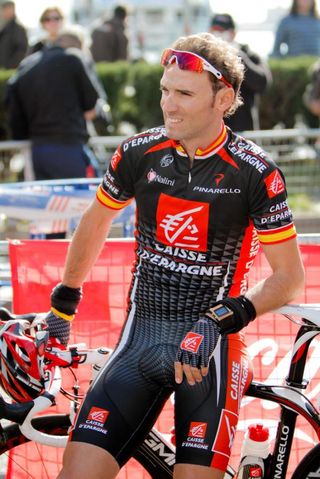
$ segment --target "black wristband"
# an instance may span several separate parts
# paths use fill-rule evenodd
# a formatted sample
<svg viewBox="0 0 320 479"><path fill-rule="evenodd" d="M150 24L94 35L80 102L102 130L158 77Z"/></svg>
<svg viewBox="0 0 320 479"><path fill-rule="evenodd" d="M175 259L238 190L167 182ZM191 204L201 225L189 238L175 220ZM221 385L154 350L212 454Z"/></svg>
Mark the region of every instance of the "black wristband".
<svg viewBox="0 0 320 479"><path fill-rule="evenodd" d="M77 307L82 297L82 288L71 288L60 283L52 290L50 300L51 298L51 306L62 313L68 315L73 315L77 312Z"/></svg>
<svg viewBox="0 0 320 479"><path fill-rule="evenodd" d="M246 326L256 317L256 311L254 305L249 299L242 295L241 296L232 298L231 297L224 299L217 303L205 313L206 316L215 321L216 321L220 329L221 334L226 334L238 332ZM223 315L220 315L220 312L225 310Z"/></svg>

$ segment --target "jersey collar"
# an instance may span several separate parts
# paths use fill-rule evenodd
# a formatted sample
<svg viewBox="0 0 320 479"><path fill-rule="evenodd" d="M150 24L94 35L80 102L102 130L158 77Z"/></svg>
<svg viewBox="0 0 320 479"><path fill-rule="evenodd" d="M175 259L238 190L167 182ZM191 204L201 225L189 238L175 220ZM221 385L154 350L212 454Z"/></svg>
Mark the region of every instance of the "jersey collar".
<svg viewBox="0 0 320 479"><path fill-rule="evenodd" d="M208 147L203 150L200 148L197 149L195 153L194 159L205 159L215 154L223 147L227 140L228 135L226 126L223 122L221 130L218 136ZM188 155L183 147L178 140L173 142L177 152L181 156L188 157Z"/></svg>

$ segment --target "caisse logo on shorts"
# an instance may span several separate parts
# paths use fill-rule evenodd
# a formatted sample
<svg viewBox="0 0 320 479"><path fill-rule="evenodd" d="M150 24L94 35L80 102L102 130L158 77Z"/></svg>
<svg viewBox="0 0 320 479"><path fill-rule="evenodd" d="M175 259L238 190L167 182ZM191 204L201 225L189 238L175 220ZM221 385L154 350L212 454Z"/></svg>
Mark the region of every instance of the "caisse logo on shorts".
<svg viewBox="0 0 320 479"><path fill-rule="evenodd" d="M285 187L284 182L278 170L276 170L273 172L267 177L264 179L267 189L267 193L270 199L285 191Z"/></svg>
<svg viewBox="0 0 320 479"><path fill-rule="evenodd" d="M201 343L203 339L203 336L197 333L192 332L188 332L181 344L181 349L194 353L198 353L197 352Z"/></svg>
<svg viewBox="0 0 320 479"><path fill-rule="evenodd" d="M162 193L160 196L157 209L157 228L156 237L157 241L167 245L201 251L206 251L207 247L208 228L209 216L209 203L192 201L178 198L174 198L168 195Z"/></svg>
<svg viewBox="0 0 320 479"><path fill-rule="evenodd" d="M189 437L200 438L205 438L207 427L207 423L201 422L191 422L190 425L190 427L188 435Z"/></svg>
<svg viewBox="0 0 320 479"><path fill-rule="evenodd" d="M182 447L193 448L197 449L208 450L209 446L207 442L205 442L206 433L207 429L207 423L203 422L191 422L189 429L188 436L185 441L182 442Z"/></svg>
<svg viewBox="0 0 320 479"><path fill-rule="evenodd" d="M106 421L109 414L109 411L96 407L92 407L89 412L87 419L87 420L96 422L102 424L100 425L104 425Z"/></svg>

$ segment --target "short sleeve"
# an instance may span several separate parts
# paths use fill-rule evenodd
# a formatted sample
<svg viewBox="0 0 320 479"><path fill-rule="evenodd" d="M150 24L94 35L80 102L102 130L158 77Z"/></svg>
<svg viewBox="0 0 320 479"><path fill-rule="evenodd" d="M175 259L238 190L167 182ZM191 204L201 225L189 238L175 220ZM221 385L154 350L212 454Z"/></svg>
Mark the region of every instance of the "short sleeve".
<svg viewBox="0 0 320 479"><path fill-rule="evenodd" d="M264 175L259 177L258 182L255 176L256 186L252 188L249 200L249 206L250 216L256 229L259 239L262 244L273 244L283 242L296 237L296 230L293 221L292 213L289 207L285 182L284 177L280 169L273 164L268 168Z"/></svg>
<svg viewBox="0 0 320 479"><path fill-rule="evenodd" d="M96 195L99 202L105 206L116 210L120 210L128 205L134 196L134 180L133 182L134 175L132 169L132 161L130 162L129 156L124 153L122 145L120 145L113 155L108 168L102 181L98 188Z"/></svg>

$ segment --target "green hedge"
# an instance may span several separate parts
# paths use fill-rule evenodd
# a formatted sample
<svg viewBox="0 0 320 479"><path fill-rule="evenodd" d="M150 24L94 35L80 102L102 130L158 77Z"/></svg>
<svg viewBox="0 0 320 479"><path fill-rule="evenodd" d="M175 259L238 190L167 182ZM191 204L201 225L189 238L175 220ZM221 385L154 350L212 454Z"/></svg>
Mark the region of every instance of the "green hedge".
<svg viewBox="0 0 320 479"><path fill-rule="evenodd" d="M149 64L145 62L138 62L133 64L126 62L117 62L115 63L98 63L96 66L98 74L107 92L116 128L115 133L116 135L119 123L125 121L133 124L137 131L148 127L152 127L162 123L161 109L159 105L160 99L159 81L163 70L160 65ZM302 115L309 126L318 127L318 120L306 110L303 104L302 97L305 87L309 80L309 67L318 59L309 57L298 57L298 58L279 60L271 59L269 63L273 76L273 83L261 98L260 117L262 129L270 129L279 123L285 128L293 128L297 115ZM3 100L6 83L13 72L0 70L0 125L7 132L7 123Z"/></svg>

